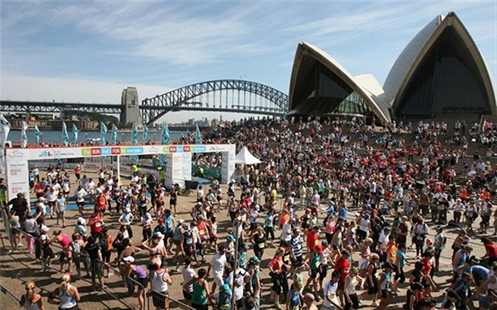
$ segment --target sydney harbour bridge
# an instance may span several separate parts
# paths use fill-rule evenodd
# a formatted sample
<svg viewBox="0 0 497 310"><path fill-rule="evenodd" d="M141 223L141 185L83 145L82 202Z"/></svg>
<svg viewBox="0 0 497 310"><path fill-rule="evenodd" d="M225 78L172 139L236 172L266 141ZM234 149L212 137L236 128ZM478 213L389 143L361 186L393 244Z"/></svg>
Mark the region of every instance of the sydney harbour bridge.
<svg viewBox="0 0 497 310"><path fill-rule="evenodd" d="M128 114L135 113L135 121L139 121L145 124L152 124L168 112L179 111L198 111L244 113L261 115L280 116L285 115L288 111L288 96L282 92L269 86L252 81L240 80L213 80L194 84L179 88L151 98L144 98L140 104L124 99L126 88L123 92L122 103L116 104L50 102L22 101L14 101L4 100L0 101L0 112L23 113L64 113L64 111L74 111L93 112L105 114L120 114L121 120L134 118Z"/></svg>

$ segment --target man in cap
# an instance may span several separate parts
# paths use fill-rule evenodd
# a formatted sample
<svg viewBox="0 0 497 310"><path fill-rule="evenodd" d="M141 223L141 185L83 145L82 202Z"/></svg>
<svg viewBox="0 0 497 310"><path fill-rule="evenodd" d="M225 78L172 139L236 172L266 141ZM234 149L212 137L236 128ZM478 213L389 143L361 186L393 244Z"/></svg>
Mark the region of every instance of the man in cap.
<svg viewBox="0 0 497 310"><path fill-rule="evenodd" d="M304 296L304 304L306 308L306 309L311 310L319 310L317 306L314 304L315 298L313 294L311 293L306 293Z"/></svg>

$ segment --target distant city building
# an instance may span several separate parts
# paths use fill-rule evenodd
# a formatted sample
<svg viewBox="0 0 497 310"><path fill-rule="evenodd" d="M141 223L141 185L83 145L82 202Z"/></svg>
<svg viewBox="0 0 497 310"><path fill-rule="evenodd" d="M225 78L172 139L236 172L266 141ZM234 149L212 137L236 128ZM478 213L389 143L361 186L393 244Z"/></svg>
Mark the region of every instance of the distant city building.
<svg viewBox="0 0 497 310"><path fill-rule="evenodd" d="M122 91L121 104L124 106L121 113L120 118L121 122L128 124L135 123L138 125L142 125L142 119L140 115L139 103L140 105L137 89L134 87L128 87Z"/></svg>
<svg viewBox="0 0 497 310"><path fill-rule="evenodd" d="M383 88L372 75L353 76L332 57L320 49L307 43L299 43L296 53L290 82L289 97L289 115L313 116L356 115L370 118L374 117L378 122L385 123L395 119L417 119L456 118L477 119L484 115L497 115L495 95L489 72L483 58L469 33L455 13L451 12L446 16L438 16L420 31L405 48L392 67Z"/></svg>

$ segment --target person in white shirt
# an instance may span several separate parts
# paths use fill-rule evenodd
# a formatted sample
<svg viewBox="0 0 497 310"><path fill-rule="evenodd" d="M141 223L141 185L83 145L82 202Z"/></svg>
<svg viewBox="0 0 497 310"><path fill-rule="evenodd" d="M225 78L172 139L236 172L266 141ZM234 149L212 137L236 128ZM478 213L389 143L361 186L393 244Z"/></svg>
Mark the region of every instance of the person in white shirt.
<svg viewBox="0 0 497 310"><path fill-rule="evenodd" d="M209 266L207 272L208 275L212 268L213 272L214 281L212 285L212 291L215 292L217 286L221 287L224 283L223 275L225 267L227 264L227 259L225 253L225 244L218 244L218 253L214 254L212 258Z"/></svg>
<svg viewBox="0 0 497 310"><path fill-rule="evenodd" d="M182 289L183 291L183 295L188 305L191 306L191 302L193 290L193 285L184 285L190 282L195 276L195 272L192 268L192 261L190 257L186 257L185 260L185 266L182 270L183 285Z"/></svg>
<svg viewBox="0 0 497 310"><path fill-rule="evenodd" d="M338 281L340 277L340 273L338 271L334 271L332 274L331 279L325 286L324 291L324 298L321 310L333 310L342 309L339 302L337 295L338 285Z"/></svg>
<svg viewBox="0 0 497 310"><path fill-rule="evenodd" d="M87 194L86 190L80 185L76 190L74 194L74 195L80 214L83 215L84 213L85 198Z"/></svg>
<svg viewBox="0 0 497 310"><path fill-rule="evenodd" d="M382 231L379 237L378 244L378 248L380 252L382 261L386 261L386 257L387 253L386 254L387 246L388 241L389 243L390 236L389 238L390 234L391 228L387 226Z"/></svg>
<svg viewBox="0 0 497 310"><path fill-rule="evenodd" d="M246 280L244 280L250 277L250 276L248 272L242 268L238 268L237 267L236 272L231 271L227 279L228 284L233 284L234 290L234 296L236 304L237 309L243 309L243 301L245 284ZM232 264L232 267L234 267L234 264Z"/></svg>
<svg viewBox="0 0 497 310"><path fill-rule="evenodd" d="M292 229L291 220L289 220L285 222L282 227L282 232L280 238L281 241L290 242L292 234Z"/></svg>

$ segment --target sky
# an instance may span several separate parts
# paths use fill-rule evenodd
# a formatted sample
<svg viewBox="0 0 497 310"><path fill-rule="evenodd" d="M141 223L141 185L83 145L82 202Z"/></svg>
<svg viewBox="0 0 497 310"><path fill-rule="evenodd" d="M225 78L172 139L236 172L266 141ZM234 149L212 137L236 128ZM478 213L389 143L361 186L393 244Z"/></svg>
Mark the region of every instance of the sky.
<svg viewBox="0 0 497 310"><path fill-rule="evenodd" d="M297 43L304 41L321 48L343 65L353 75L371 73L382 85L395 60L411 39L437 15L454 11L469 31L485 59L492 78L497 80L497 1L339 1L94 1L1 1L1 72L0 79L2 100L86 102L120 104L121 91L128 86L137 87L140 100L188 85L218 79L244 79L265 84L287 93ZM178 121L193 117L198 119L209 114L180 112L166 115L166 121Z"/></svg>

